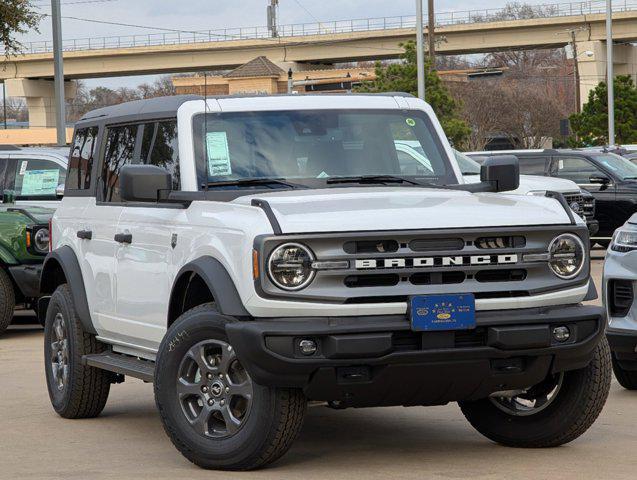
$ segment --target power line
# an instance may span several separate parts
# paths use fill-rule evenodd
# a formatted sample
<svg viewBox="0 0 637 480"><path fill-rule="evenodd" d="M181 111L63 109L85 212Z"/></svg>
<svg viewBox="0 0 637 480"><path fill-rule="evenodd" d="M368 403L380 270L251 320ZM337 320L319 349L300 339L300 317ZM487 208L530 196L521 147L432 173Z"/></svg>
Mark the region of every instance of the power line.
<svg viewBox="0 0 637 480"><path fill-rule="evenodd" d="M309 9L304 6L301 2L300 0L294 0L297 5L301 8L316 22L320 24L322 22L316 18Z"/></svg>

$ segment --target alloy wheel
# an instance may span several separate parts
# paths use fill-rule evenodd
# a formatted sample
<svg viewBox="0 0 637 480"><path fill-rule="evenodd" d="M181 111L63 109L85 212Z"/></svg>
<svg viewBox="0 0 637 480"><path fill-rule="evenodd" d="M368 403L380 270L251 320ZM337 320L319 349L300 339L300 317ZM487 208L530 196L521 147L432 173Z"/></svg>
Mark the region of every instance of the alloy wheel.
<svg viewBox="0 0 637 480"><path fill-rule="evenodd" d="M190 348L182 360L176 380L176 395L182 411L192 428L203 437L222 438L233 436L245 424L251 409L253 397L253 385L249 375L240 363L232 346L223 341L210 339L201 342Z"/></svg>
<svg viewBox="0 0 637 480"><path fill-rule="evenodd" d="M521 392L516 392L511 395L505 395L491 396L490 399L495 406L509 415L518 416L528 416L536 414L547 408L557 397L562 386L564 377L564 371L559 374L550 376L544 381L539 384Z"/></svg>
<svg viewBox="0 0 637 480"><path fill-rule="evenodd" d="M65 321L62 313L57 312L53 322L52 329L51 353L50 360L54 385L59 391L63 391L68 383L69 373L69 343Z"/></svg>

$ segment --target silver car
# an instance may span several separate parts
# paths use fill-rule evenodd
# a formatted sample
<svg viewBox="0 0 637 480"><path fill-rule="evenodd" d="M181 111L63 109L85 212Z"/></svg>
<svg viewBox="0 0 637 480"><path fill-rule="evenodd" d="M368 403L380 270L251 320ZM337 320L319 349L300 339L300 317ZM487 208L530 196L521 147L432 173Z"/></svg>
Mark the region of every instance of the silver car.
<svg viewBox="0 0 637 480"><path fill-rule="evenodd" d="M623 226L616 230L608 250L604 266L603 283L603 297L607 309L608 319L607 337L611 348L613 369L617 379L622 386L630 390L637 390L637 305L634 301L637 282L637 214L634 214Z"/></svg>

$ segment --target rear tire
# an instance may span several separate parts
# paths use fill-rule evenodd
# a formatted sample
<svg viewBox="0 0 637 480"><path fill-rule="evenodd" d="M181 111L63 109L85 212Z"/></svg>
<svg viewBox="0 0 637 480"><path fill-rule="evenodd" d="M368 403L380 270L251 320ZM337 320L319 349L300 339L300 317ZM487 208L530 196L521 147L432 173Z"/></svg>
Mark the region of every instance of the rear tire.
<svg viewBox="0 0 637 480"><path fill-rule="evenodd" d="M290 447L302 427L307 401L300 390L268 387L254 383L236 357L225 333L227 320L217 314L213 304L205 304L187 311L169 328L158 352L155 373L155 399L166 432L177 449L189 460L202 468L225 470L250 470L262 467L279 459Z"/></svg>
<svg viewBox="0 0 637 480"><path fill-rule="evenodd" d="M619 364L614 355L613 354L612 363L612 367L616 378L622 387L628 390L637 390L637 371L623 369Z"/></svg>
<svg viewBox="0 0 637 480"><path fill-rule="evenodd" d="M7 273L4 269L0 269L0 335L2 335L7 329L11 323L13 318L15 305L15 294L13 284Z"/></svg>
<svg viewBox="0 0 637 480"><path fill-rule="evenodd" d="M554 447L570 442L584 433L596 420L603 408L609 392L611 377L610 349L607 342L604 338L596 348L593 358L587 367L579 370L565 372L552 401L536 411L507 412L497 404L495 400L488 398L473 402L461 402L460 406L464 415L474 428L489 439L506 446L531 448Z"/></svg>
<svg viewBox="0 0 637 480"><path fill-rule="evenodd" d="M71 419L97 417L104 408L109 395L112 376L110 372L87 366L82 363L82 356L89 354L101 353L106 350L106 346L97 341L93 335L85 332L76 311L70 289L66 283L56 289L51 298L46 315L44 338L45 370L49 395L54 409L60 416Z"/></svg>

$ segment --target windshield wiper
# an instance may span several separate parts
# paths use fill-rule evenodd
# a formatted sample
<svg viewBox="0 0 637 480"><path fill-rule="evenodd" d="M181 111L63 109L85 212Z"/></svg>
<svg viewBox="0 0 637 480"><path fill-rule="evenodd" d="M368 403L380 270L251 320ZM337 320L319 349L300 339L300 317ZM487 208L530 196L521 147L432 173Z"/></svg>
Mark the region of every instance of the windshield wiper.
<svg viewBox="0 0 637 480"><path fill-rule="evenodd" d="M309 188L306 186L285 181L283 178L244 178L246 179L227 180L225 181L209 182L203 185L208 187L227 186L269 186L271 189L273 185L279 185L291 188Z"/></svg>
<svg viewBox="0 0 637 480"><path fill-rule="evenodd" d="M412 185L425 186L424 184L396 176L388 175L363 175L359 176L335 177L327 179L326 183L329 184L349 183L370 184L399 183L407 183Z"/></svg>
<svg viewBox="0 0 637 480"><path fill-rule="evenodd" d="M462 172L460 173L464 176L471 176L480 175L480 173L474 172Z"/></svg>

